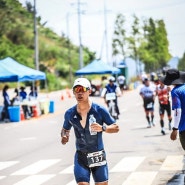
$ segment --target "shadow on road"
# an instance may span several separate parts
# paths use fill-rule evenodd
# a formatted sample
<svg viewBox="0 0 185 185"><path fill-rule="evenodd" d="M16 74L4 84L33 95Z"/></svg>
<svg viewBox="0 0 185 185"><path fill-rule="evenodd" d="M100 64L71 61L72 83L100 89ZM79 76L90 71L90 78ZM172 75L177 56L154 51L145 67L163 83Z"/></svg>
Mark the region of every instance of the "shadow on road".
<svg viewBox="0 0 185 185"><path fill-rule="evenodd" d="M168 182L167 185L184 185L185 183L185 175L184 177L185 174L181 173L179 174L177 174L172 177Z"/></svg>

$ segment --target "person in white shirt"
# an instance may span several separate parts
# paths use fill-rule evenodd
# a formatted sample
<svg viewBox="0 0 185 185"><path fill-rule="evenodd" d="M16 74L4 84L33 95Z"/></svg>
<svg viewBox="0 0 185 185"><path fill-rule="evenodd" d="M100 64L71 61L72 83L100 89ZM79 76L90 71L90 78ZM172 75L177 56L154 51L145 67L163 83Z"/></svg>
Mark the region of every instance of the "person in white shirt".
<svg viewBox="0 0 185 185"><path fill-rule="evenodd" d="M152 125L155 126L154 121L154 108L155 92L155 86L151 84L150 83L149 79L147 77L144 81L144 85L140 90L140 94L143 100L143 105L146 116L146 117L148 124L147 128L151 128Z"/></svg>
<svg viewBox="0 0 185 185"><path fill-rule="evenodd" d="M123 93L124 88L125 84L125 77L123 75L119 75L121 76L118 76L117 80L121 91Z"/></svg>
<svg viewBox="0 0 185 185"><path fill-rule="evenodd" d="M148 77L147 74L144 72L142 72L141 76L141 80L144 85L145 79L149 78Z"/></svg>

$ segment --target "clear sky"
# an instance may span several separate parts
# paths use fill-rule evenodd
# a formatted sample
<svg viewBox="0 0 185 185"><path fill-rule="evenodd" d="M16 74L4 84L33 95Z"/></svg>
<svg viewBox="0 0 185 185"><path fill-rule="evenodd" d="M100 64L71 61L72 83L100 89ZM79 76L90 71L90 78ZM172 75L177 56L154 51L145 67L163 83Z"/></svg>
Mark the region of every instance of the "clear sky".
<svg viewBox="0 0 185 185"><path fill-rule="evenodd" d="M159 1L149 0L85 0L80 0L82 13L81 16L80 26L81 30L81 39L82 45L89 47L93 51L97 53L97 57L98 59L101 55L104 62L107 58L107 52L109 63L111 59L111 44L114 26L115 17L119 12L126 16L128 27L131 26L131 22L129 22L129 17L134 14L140 18L144 17L147 18L151 17L155 20L163 19L165 23L168 36L170 53L174 56L182 57L182 56L185 51L185 0L161 0ZM58 34L60 35L63 33L68 34L73 43L79 45L79 30L77 8L77 4L78 0L36 0L37 16L41 16L43 23L47 21L46 26L50 28ZM107 37L104 37L105 23L106 21L107 25ZM106 6L106 17L104 13L104 4ZM26 0L18 0L24 4ZM67 13L69 15L68 24L67 21ZM33 4L33 0L27 0L28 1ZM106 46L106 39L108 44Z"/></svg>

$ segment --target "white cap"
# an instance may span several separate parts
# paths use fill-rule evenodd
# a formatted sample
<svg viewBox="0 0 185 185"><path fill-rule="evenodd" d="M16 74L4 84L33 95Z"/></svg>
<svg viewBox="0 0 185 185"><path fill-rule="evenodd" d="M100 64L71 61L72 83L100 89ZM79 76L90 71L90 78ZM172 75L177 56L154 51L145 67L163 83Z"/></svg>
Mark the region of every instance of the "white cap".
<svg viewBox="0 0 185 185"><path fill-rule="evenodd" d="M90 80L88 80L85 78L79 78L75 80L73 85L73 89L75 86L81 86L91 89L91 85L89 81Z"/></svg>
<svg viewBox="0 0 185 185"><path fill-rule="evenodd" d="M109 81L114 82L115 80L116 79L112 76L111 75L108 79Z"/></svg>

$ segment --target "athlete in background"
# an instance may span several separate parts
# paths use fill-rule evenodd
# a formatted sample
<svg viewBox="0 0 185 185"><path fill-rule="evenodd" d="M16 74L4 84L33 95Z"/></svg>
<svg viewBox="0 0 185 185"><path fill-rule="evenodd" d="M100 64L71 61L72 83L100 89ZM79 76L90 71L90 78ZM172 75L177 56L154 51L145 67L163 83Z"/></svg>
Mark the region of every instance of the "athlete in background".
<svg viewBox="0 0 185 185"><path fill-rule="evenodd" d="M108 94L113 94L115 95L115 99L113 100L115 104L115 107L117 115L113 118L117 119L118 119L118 118L120 114L120 113L118 105L118 97L121 96L122 93L121 92L119 85L115 83L115 78L112 76L108 78L108 82L109 81L107 85L103 88L101 95L101 98L102 96L105 100L105 102L109 108L109 106L110 102L111 101L106 98Z"/></svg>
<svg viewBox="0 0 185 185"><path fill-rule="evenodd" d="M156 87L156 95L158 96L159 104L159 112L160 118L161 132L164 136L165 135L164 118L165 110L167 113L168 119L169 123L168 121L169 130L171 130L171 123L172 119L171 112L171 104L169 100L169 94L171 90L171 88L170 87L165 85L159 80L158 83L159 83Z"/></svg>
<svg viewBox="0 0 185 185"><path fill-rule="evenodd" d="M148 78L146 78L143 83L144 83L143 87L140 90L140 94L143 100L143 105L146 117L148 124L147 128L151 128L151 126L155 126L154 119L154 108L155 92L155 85L151 84Z"/></svg>

